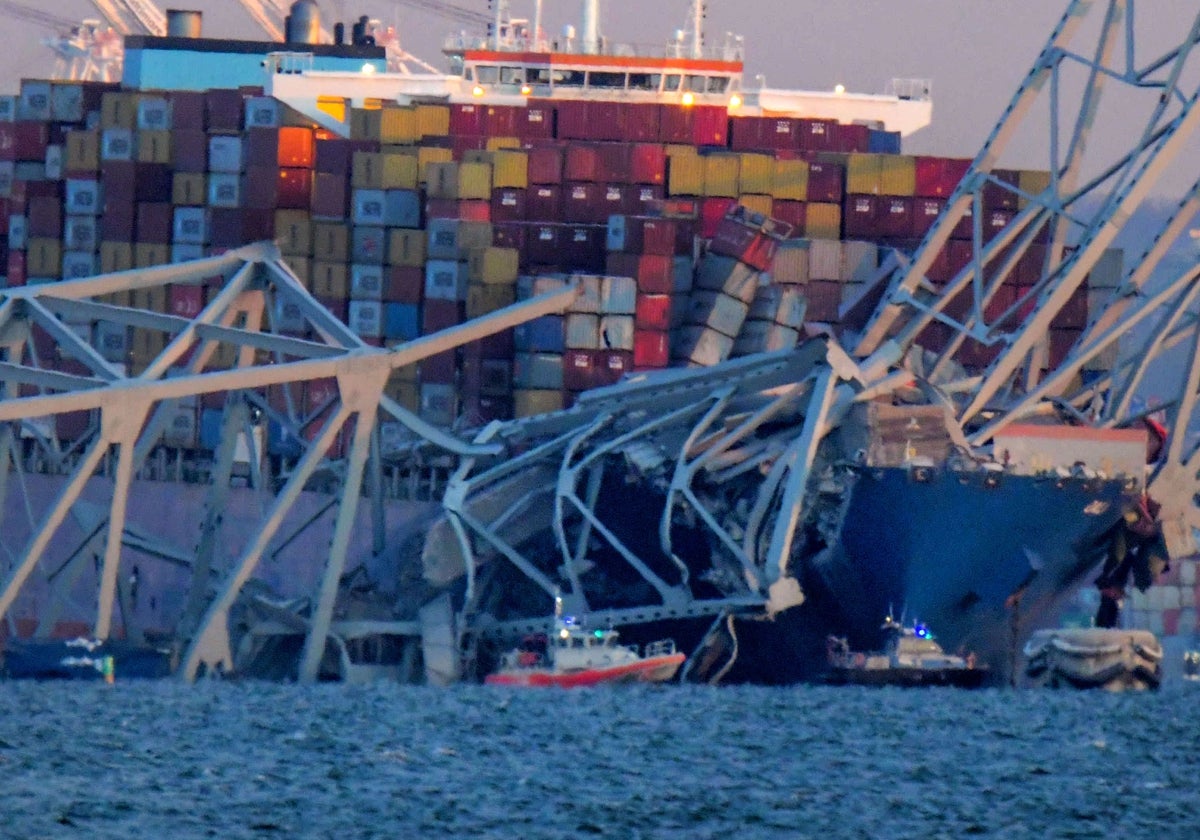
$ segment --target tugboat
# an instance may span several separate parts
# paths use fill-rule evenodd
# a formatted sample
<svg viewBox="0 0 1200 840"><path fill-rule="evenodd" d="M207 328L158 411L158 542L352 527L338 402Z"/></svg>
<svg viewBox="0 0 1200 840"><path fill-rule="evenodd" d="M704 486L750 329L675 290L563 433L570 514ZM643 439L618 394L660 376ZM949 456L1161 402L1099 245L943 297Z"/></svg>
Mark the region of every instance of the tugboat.
<svg viewBox="0 0 1200 840"><path fill-rule="evenodd" d="M976 664L974 655L960 656L946 653L925 625L916 622L910 627L904 626L889 615L882 627L888 634L888 641L884 652L870 654L851 652L845 638L829 637L829 655L830 667L826 679L830 684L844 685L848 684L878 686L889 685L909 687L922 686L950 686L964 688L976 688L982 685L989 671L986 666Z"/></svg>
<svg viewBox="0 0 1200 840"><path fill-rule="evenodd" d="M525 637L517 648L504 654L499 669L485 678L485 683L494 685L574 688L610 683L639 682L657 683L671 680L687 657L676 650L673 640L662 640L647 644L640 654L636 647L618 644L619 633L612 629L584 629L570 616L563 616L561 599L556 598L556 606L553 635L537 634Z"/></svg>

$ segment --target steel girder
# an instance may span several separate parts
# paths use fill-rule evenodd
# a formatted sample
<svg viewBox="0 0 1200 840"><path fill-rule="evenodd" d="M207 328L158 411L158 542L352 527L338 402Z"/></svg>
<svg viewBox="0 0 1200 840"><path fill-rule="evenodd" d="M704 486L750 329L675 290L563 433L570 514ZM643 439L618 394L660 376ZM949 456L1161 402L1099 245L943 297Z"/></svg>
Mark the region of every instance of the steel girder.
<svg viewBox="0 0 1200 840"><path fill-rule="evenodd" d="M14 563L0 590L0 617L7 614L31 575L48 565L67 587L78 573L83 547L64 560L46 555L53 538L89 481L116 449L111 501L84 541L101 560L93 633L101 639L115 635L113 609L126 579L118 573L131 541L124 522L133 480L161 440L175 402L207 394L226 394L227 410L199 540L191 559L192 591L175 632L186 645L181 674L193 679L202 667L231 666L227 612L302 489L318 468L329 469L328 451L342 430L354 425L347 459L332 468L340 483L332 543L310 617L299 677L314 681L328 635L378 411L382 411L427 440L461 454L491 455L495 447L470 445L416 417L382 394L389 374L397 368L542 315L564 310L576 296L572 288L520 303L467 324L388 349L369 346L309 295L271 244L258 244L199 261L0 291L0 420L3 424L0 490L11 491L10 470L22 474L13 431L66 412L91 411L100 417L83 436L74 462L60 458L53 466L70 474ZM218 537L232 473L238 432L249 425L250 396L267 387L331 379L337 384L326 403L282 416L304 452L250 542L236 559L224 556ZM169 284L212 286L212 300L191 318L160 312ZM112 325L129 340L135 367L108 360L87 338L100 324ZM285 302L303 314L305 337L277 329L274 320ZM122 628L127 639L139 636L127 615ZM249 452L250 466L261 463L263 452ZM62 371L58 357L76 360ZM252 468L249 480L262 480Z"/></svg>

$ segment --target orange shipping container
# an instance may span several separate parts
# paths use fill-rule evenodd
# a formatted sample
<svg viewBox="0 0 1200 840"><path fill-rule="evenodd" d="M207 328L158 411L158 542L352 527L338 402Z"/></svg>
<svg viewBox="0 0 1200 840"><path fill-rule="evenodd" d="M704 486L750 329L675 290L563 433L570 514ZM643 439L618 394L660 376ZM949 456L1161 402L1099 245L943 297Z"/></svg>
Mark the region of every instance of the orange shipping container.
<svg viewBox="0 0 1200 840"><path fill-rule="evenodd" d="M354 189L383 189L383 161L380 153L360 151L354 151L352 159L352 165L351 184Z"/></svg>
<svg viewBox="0 0 1200 840"><path fill-rule="evenodd" d="M206 176L201 173L191 173L175 172L172 178L172 204L176 206L200 206L205 203L207 196L207 189Z"/></svg>
<svg viewBox="0 0 1200 840"><path fill-rule="evenodd" d="M316 260L328 262L344 262L348 259L349 251L349 230L345 224L338 223L314 222L312 228L312 254Z"/></svg>
<svg viewBox="0 0 1200 840"><path fill-rule="evenodd" d="M66 151L65 172L94 172L99 169L100 153L100 137L97 131L68 131L66 137Z"/></svg>
<svg viewBox="0 0 1200 840"><path fill-rule="evenodd" d="M278 164L282 167L312 168L314 164L315 150L315 142L312 130L306 127L292 126L285 126L278 129Z"/></svg>
<svg viewBox="0 0 1200 840"><path fill-rule="evenodd" d="M393 229L389 231L387 256L389 265L412 267L423 267L426 260L426 234L425 230Z"/></svg>
<svg viewBox="0 0 1200 840"><path fill-rule="evenodd" d="M275 211L275 226L276 238L282 254L289 256L298 256L309 257L312 252L312 223L309 213L303 210L286 209Z"/></svg>
<svg viewBox="0 0 1200 840"><path fill-rule="evenodd" d="M837 239L841 237L841 223L842 219L841 206L837 204L814 202L806 206L805 235L810 238Z"/></svg>
<svg viewBox="0 0 1200 840"><path fill-rule="evenodd" d="M348 296L348 276L347 267L344 263L322 262L313 262L311 270L311 289L314 296L339 300L345 300Z"/></svg>
<svg viewBox="0 0 1200 840"><path fill-rule="evenodd" d="M152 163L167 164L171 163L172 141L171 132L167 130L138 130L137 135L137 161L144 163Z"/></svg>

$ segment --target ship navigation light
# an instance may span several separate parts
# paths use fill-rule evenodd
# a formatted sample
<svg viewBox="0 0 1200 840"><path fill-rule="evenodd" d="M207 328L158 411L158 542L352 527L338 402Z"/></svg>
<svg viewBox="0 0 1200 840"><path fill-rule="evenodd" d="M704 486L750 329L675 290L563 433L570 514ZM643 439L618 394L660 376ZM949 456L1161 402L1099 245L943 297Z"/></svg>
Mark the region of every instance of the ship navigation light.
<svg viewBox="0 0 1200 840"><path fill-rule="evenodd" d="M683 93L681 101L683 106L692 106L695 100L692 92L688 91Z"/></svg>
<svg viewBox="0 0 1200 840"><path fill-rule="evenodd" d="M484 94L484 88L480 85L477 84L473 87L472 92L473 96L478 97L482 97Z"/></svg>

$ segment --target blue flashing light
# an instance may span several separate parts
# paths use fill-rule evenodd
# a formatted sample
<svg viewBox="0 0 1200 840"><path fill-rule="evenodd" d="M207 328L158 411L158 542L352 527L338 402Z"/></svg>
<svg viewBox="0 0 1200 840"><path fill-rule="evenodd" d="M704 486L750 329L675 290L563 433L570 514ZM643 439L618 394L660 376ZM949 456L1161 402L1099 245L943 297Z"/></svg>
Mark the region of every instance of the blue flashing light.
<svg viewBox="0 0 1200 840"><path fill-rule="evenodd" d="M924 638L928 637L929 633L927 627L922 624L915 624L914 629L915 635L920 638Z"/></svg>

